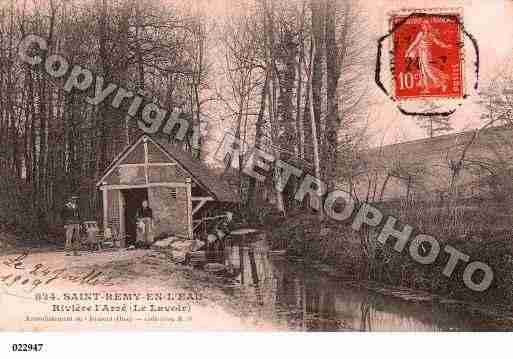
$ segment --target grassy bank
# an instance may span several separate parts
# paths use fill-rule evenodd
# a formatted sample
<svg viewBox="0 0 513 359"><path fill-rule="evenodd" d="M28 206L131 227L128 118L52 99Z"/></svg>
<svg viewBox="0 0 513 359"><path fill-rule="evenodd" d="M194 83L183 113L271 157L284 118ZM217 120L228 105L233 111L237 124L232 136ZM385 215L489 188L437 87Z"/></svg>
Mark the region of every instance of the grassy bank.
<svg viewBox="0 0 513 359"><path fill-rule="evenodd" d="M445 297L485 304L490 303L509 305L513 300L513 248L509 226L510 221L507 209L495 204L477 203L466 203L450 209L428 203L414 204L395 203L380 206L382 212L400 219L395 228L402 229L406 223L415 228L412 237L419 233L432 235L440 242L441 251L434 264L424 265L414 262L408 251L409 243L400 254L392 248L396 241L391 238L383 245L376 240L380 229L355 231L351 227L351 221L339 222L326 218L320 219L317 213L300 213L290 214L285 218L272 217L268 219L266 225L270 230L271 246L275 249L286 249L289 257L329 265L341 275L354 277L356 279L377 281L385 284L426 291ZM488 264L494 272L494 279L490 287L484 292L476 292L469 289L463 283L464 264L459 263L450 278L442 274L450 255L442 250L448 244L468 255L471 261L480 261ZM476 277L474 281L478 282L480 278Z"/></svg>

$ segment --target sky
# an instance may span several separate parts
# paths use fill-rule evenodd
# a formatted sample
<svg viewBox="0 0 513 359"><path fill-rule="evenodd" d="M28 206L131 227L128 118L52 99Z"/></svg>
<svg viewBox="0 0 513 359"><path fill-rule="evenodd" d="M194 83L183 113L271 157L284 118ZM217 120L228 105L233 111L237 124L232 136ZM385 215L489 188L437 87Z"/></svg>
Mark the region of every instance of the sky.
<svg viewBox="0 0 513 359"><path fill-rule="evenodd" d="M479 90L485 89L496 76L502 71L508 71L513 63L513 1L497 0L422 1L418 0L368 0L360 2L368 12L370 25L369 30L371 41L376 41L382 34L386 33L388 12L403 8L415 9L462 8L464 27L477 39L480 55L480 69ZM379 92L373 95L377 103L372 111L371 122L370 126L375 135L373 139L374 144L401 142L425 137L426 133L411 117L403 115L397 111L394 103L383 94ZM451 118L451 123L456 132L479 127L486 121L481 118L483 111L482 106L475 102L480 99L476 91L470 91L470 97L466 99ZM472 51L468 52L469 43L466 42L466 65L471 66L474 55ZM475 76L472 71L465 71L469 91Z"/></svg>
<svg viewBox="0 0 513 359"><path fill-rule="evenodd" d="M465 43L466 68L465 73L469 96L451 117L451 124L456 132L479 127L486 121L482 119L483 107L478 102L478 92L488 87L491 81L503 71L511 71L513 63L513 0L507 0L359 0L360 5L367 19L367 25L361 28L366 34L371 46L376 46L378 38L387 32L389 12L404 9L436 9L458 8L462 13L464 26L477 40L480 54L480 77L478 91L473 91L471 87L474 80L472 64L474 57L468 42ZM374 83L374 63L370 61L367 81L369 81L369 96L373 104L370 109L369 126L371 146L401 142L426 137L426 133L412 117L403 115L397 110L396 104L379 91ZM238 7L239 0L194 0L191 4L220 20ZM375 51L371 53L375 56Z"/></svg>

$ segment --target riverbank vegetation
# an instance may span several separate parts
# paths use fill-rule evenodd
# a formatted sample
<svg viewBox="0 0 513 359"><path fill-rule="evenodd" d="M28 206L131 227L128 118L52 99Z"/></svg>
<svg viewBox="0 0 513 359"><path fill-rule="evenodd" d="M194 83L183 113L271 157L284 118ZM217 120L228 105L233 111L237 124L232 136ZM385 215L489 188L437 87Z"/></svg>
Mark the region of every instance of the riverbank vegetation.
<svg viewBox="0 0 513 359"><path fill-rule="evenodd" d="M431 203L413 203L397 202L377 205L382 212L398 218L397 228L401 229L406 224L411 224L414 229L411 239L417 233L431 234L439 241L441 249L447 244L468 255L471 261L478 260L489 264L494 273L494 279L489 289L480 293L468 289L463 282L463 270L465 266L460 263L449 278L442 274L449 257L447 253L441 253L433 264L426 265L420 264L413 260L408 252L409 242L401 253L394 250L395 239L391 238L383 245L376 240L380 229L363 229L357 232L351 228L351 220L340 222L326 218L321 221L317 213L302 213L286 219L276 217L263 226L274 229L270 232L271 247L275 249L285 249L289 258L295 261L299 258L316 266L320 265L331 275L361 280L378 282L389 285L425 291L447 298L476 302L482 304L497 304L508 305L513 298L513 246L511 242L510 217L505 215L507 208L500 204L476 202L457 207L448 213L445 208L436 207Z"/></svg>

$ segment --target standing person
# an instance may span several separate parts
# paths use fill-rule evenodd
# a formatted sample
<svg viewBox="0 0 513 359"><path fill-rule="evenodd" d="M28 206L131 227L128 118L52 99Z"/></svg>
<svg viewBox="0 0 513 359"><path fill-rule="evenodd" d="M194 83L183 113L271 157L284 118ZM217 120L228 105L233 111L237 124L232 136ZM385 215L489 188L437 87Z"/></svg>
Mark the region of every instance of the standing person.
<svg viewBox="0 0 513 359"><path fill-rule="evenodd" d="M75 256L79 256L80 236L80 216L78 206L78 196L71 196L64 206L61 214L64 224L66 240L65 247L66 255L71 255L71 250Z"/></svg>
<svg viewBox="0 0 513 359"><path fill-rule="evenodd" d="M208 234L207 238L206 247L206 254L207 262L212 263L224 263L225 259L225 237L231 232L231 228L233 217L233 212L226 212L226 216L222 219L218 221L213 229L212 233Z"/></svg>
<svg viewBox="0 0 513 359"><path fill-rule="evenodd" d="M233 213L228 211L223 219L216 224L215 229L216 234L218 238L222 240L230 233L232 229Z"/></svg>
<svg viewBox="0 0 513 359"><path fill-rule="evenodd" d="M149 207L147 199L142 202L142 207L138 210L137 215L137 232L136 247L140 247L149 248L153 241L153 210Z"/></svg>

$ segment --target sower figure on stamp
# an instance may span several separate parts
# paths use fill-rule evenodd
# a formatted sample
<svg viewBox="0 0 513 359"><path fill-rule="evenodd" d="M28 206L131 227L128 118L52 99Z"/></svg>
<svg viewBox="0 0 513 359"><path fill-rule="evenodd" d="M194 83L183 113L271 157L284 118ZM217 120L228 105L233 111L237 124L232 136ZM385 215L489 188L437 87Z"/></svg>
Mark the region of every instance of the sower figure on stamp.
<svg viewBox="0 0 513 359"><path fill-rule="evenodd" d="M422 93L429 93L432 88L441 88L445 92L447 89L449 76L437 67L433 60L432 52L432 48L435 44L443 48L449 48L450 46L439 39L437 33L429 24L425 22L421 24L421 29L417 34L415 38L406 51L406 57L412 60L418 59L419 68L421 73L420 85L422 86Z"/></svg>
<svg viewBox="0 0 513 359"><path fill-rule="evenodd" d="M61 214L64 224L65 234L66 238L65 247L66 255L71 255L71 250L75 256L79 256L80 236L80 217L78 205L78 196L71 196L64 206Z"/></svg>
<svg viewBox="0 0 513 359"><path fill-rule="evenodd" d="M142 202L142 207L138 210L137 215L137 236L135 246L138 248L149 248L153 241L153 210L149 207L147 199Z"/></svg>

